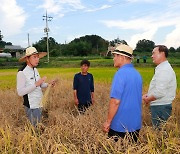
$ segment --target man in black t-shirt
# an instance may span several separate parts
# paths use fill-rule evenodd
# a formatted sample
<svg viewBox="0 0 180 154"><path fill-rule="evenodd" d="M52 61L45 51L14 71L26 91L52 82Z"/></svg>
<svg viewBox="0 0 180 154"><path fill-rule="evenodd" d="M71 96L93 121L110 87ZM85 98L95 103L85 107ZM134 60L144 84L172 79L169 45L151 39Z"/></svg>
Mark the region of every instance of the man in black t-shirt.
<svg viewBox="0 0 180 154"><path fill-rule="evenodd" d="M90 73L88 73L89 65L90 67L90 62L87 60L82 60L81 63L81 72L76 74L75 74L73 83L74 97L75 105L77 105L80 112L80 113L84 113L86 109L87 108L92 104L94 104L94 84L93 75Z"/></svg>

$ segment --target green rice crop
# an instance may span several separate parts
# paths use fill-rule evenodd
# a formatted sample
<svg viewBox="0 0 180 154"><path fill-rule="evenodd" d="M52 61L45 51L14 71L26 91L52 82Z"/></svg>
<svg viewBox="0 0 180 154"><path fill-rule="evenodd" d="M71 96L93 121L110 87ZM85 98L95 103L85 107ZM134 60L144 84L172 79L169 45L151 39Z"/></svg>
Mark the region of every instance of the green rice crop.
<svg viewBox="0 0 180 154"><path fill-rule="evenodd" d="M80 68L41 68L37 69L39 70L41 77L46 76L50 79L58 77L64 78L69 80L73 80L74 74L80 72ZM105 83L111 83L114 75L117 70L117 68L111 67L90 67L89 70L89 72L93 74L95 83L96 82L101 83L107 82ZM16 79L17 69L0 69L0 89L5 89L14 88L16 85ZM140 67L136 67L136 68L140 73L142 77L144 86L148 86L151 80L154 73L154 68L152 67L144 67L146 68ZM178 88L179 90L180 86L180 71L179 67L175 67L174 69L176 73Z"/></svg>

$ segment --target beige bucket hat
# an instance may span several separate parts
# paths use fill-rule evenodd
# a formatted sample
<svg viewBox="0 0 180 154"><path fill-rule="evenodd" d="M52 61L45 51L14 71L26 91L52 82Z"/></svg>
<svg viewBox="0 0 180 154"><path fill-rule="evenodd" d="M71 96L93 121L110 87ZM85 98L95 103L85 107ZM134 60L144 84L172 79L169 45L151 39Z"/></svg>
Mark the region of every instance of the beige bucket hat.
<svg viewBox="0 0 180 154"><path fill-rule="evenodd" d="M34 54L38 54L39 56L39 58L41 58L47 55L47 52L38 52L35 47L28 47L26 50L26 52L24 56L19 59L19 62L25 62L26 61L26 57L30 56Z"/></svg>
<svg viewBox="0 0 180 154"><path fill-rule="evenodd" d="M118 45L112 53L113 54L118 54L129 57L129 58L133 58L133 50L130 46L123 44L119 44L121 45Z"/></svg>

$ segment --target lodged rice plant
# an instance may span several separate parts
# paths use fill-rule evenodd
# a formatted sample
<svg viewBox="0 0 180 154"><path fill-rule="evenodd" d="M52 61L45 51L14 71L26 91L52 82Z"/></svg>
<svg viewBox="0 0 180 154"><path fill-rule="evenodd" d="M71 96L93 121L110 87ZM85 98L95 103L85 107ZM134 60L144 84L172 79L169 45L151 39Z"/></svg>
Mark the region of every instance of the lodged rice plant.
<svg viewBox="0 0 180 154"><path fill-rule="evenodd" d="M80 115L74 103L73 99L72 80L73 72L71 76L67 70L68 77L65 77L65 72L63 75L57 74L59 81L55 87L50 87L48 91L44 91L44 94L48 93L46 97L46 116L43 117L42 121L37 128L32 127L26 117L22 102L22 98L18 96L14 85L9 89L1 88L0 93L0 153L10 153L14 154L19 153L45 154L64 153L99 153L110 153L117 153L121 154L128 153L136 154L143 153L147 154L151 153L155 154L164 153L176 154L180 153L180 105L179 107L180 99L180 92L178 88L177 92L177 96L173 103L173 111L172 115L166 124L162 126L162 130L158 131L153 129L150 118L149 106L143 104L143 126L140 132L140 136L137 143L132 143L128 134L125 139L121 139L116 143L107 137L107 134L102 131L102 125L107 116L110 86L110 82L105 80L101 82L95 80L95 104L86 111L84 115ZM143 86L144 92L148 89L147 84ZM53 78L55 76L49 76L49 78Z"/></svg>

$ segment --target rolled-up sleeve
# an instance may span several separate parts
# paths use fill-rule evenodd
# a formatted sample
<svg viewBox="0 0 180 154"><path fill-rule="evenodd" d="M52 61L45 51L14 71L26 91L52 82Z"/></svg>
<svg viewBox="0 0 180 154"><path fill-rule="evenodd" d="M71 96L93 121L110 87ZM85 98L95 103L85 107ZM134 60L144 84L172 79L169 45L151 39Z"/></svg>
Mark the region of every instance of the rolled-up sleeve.
<svg viewBox="0 0 180 154"><path fill-rule="evenodd" d="M25 86L26 80L26 78L22 71L19 71L17 74L17 92L19 96L23 96L33 91L34 89L35 91L36 85L34 84L27 87Z"/></svg>

